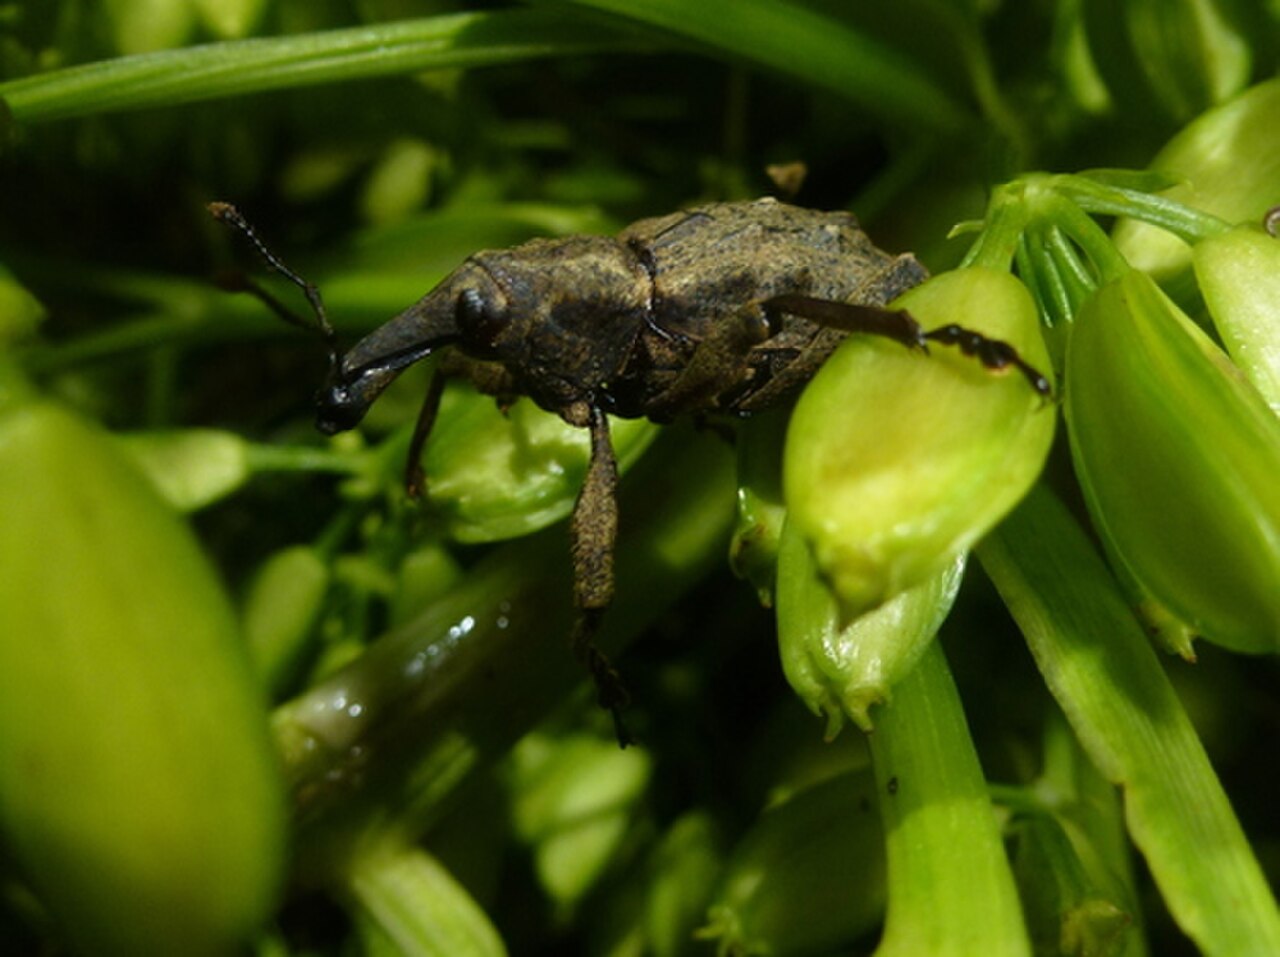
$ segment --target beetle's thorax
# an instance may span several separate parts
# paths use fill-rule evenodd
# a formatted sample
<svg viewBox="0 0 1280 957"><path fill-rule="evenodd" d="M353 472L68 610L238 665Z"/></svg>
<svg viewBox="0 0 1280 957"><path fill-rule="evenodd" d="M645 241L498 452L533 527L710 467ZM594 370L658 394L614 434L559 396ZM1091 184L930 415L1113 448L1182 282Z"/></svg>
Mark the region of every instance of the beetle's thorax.
<svg viewBox="0 0 1280 957"><path fill-rule="evenodd" d="M503 297L508 314L506 325L492 343L492 351L486 356L468 348L465 330L460 345L462 352L503 363L522 390L544 407L558 412L565 405L606 388L622 369L650 313L651 279L633 252L614 238L585 236L554 240L535 240L513 249L478 253L468 263L483 270Z"/></svg>

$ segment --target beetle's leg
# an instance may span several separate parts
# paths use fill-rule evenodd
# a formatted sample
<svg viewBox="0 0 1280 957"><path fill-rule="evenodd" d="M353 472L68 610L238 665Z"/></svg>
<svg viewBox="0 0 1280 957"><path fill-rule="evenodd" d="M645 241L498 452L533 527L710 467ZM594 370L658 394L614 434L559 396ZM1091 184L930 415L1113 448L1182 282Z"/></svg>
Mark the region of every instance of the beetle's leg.
<svg viewBox="0 0 1280 957"><path fill-rule="evenodd" d="M782 295L763 303L766 312L783 313L804 318L824 326L845 331L878 335L901 343L909 348L926 350L929 340L959 347L964 354L974 357L987 368L996 371L1013 366L1021 372L1038 394L1045 396L1052 394L1048 378L1022 359L1012 345L957 325L949 325L927 332L906 310L893 310L878 306L842 302L797 295Z"/></svg>
<svg viewBox="0 0 1280 957"><path fill-rule="evenodd" d="M590 435L591 451L587 473L570 520L571 553L574 579L574 596L578 614L572 635L572 651L592 676L597 689L599 705L612 713L619 742L624 748L631 740L621 719L621 711L629 703L629 696L618 673L594 641L604 612L612 600L614 589L614 555L618 525L616 460L611 443L607 415L594 403L588 407L587 427Z"/></svg>
<svg viewBox="0 0 1280 957"><path fill-rule="evenodd" d="M735 386L745 381L749 368L747 357L752 349L769 339L780 327L759 304L750 304L735 314L713 324L710 333L697 344L684 368L667 388L646 400L644 414L660 422L692 409L713 409L715 398L733 393Z"/></svg>
<svg viewBox="0 0 1280 957"><path fill-rule="evenodd" d="M410 498L420 498L425 492L425 475L421 460L426 442L434 425L443 393L445 377L438 368L432 371L427 391L417 419L410 443L406 465L405 480L406 492Z"/></svg>

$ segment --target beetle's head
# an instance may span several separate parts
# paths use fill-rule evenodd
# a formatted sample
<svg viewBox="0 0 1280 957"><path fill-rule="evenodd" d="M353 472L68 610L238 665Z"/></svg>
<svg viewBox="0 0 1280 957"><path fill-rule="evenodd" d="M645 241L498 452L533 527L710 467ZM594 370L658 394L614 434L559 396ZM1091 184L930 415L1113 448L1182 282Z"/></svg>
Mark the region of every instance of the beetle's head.
<svg viewBox="0 0 1280 957"><path fill-rule="evenodd" d="M408 309L364 337L342 357L332 353L327 381L315 398L317 428L328 435L354 428L377 398L404 369L448 345L454 345L475 359L495 359L501 357L508 338L508 299L493 277L478 263L468 262Z"/></svg>

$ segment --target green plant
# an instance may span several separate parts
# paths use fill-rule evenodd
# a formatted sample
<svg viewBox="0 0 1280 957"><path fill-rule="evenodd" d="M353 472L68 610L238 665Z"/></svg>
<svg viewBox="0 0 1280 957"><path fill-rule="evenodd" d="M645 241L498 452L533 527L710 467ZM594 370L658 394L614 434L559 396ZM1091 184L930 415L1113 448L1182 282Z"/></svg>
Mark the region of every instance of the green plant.
<svg viewBox="0 0 1280 957"><path fill-rule="evenodd" d="M542 0L524 5L406 0L158 0L145 4L62 1L0 4L0 95L6 107L0 208L0 475L3 529L50 530L25 452L3 444L6 427L34 415L98 421L64 467L112 519L102 560L130 534L116 461L129 456L194 530L239 606L291 798L288 900L278 906L265 864L252 901L206 939L210 950L275 908L253 942L259 953L691 953L786 952L786 940L885 954L1266 954L1280 951L1269 756L1277 723L1274 657L1280 642L1274 357L1280 337L1265 290L1276 258L1262 218L1275 204L1276 81L1262 82L1280 36L1274 5L1255 0L836 3L825 0ZM964 362L858 342L809 396L782 480L785 415L737 422L736 456L714 431L633 423L618 437L624 469L617 598L602 639L631 683L640 749L618 758L566 645L572 607L564 526L586 459L585 437L522 400L501 416L490 400L451 384L427 456L428 504L407 504L399 482L425 377L408 372L373 409L361 433L323 442L310 428L307 400L324 375L322 346L212 279L242 271L303 307L203 211L208 200L233 200L323 296L345 341L411 304L469 253L538 236L610 231L641 215L773 191L764 167L799 160L809 169L795 202L856 211L880 247L915 250L940 277L907 304L935 324L975 285L1003 336L1043 342L1068 417L1041 473L1057 412L1015 374L950 392L944 419L928 400ZM29 823L0 800L0 938L26 946L104 947L77 915L114 913L112 879L59 901ZM850 900L849 919L788 927L785 894L752 911L768 863L821 889L797 902ZM0 533L0 619L25 622L23 572L53 582L70 570L24 545ZM812 471L860 442L894 460L894 480L871 510L856 486L858 462ZM154 654L139 675L196 705L210 690ZM814 838L851 780L848 865ZM0 729L0 797L25 789L12 727ZM182 560L139 572L137 594L196 583ZM34 634L6 626L0 661L48 662ZM787 674L825 726L785 687L767 611L776 586ZM849 566L847 530L880 543L885 565ZM266 721L228 694L226 725L261 735ZM121 915L120 947L163 953ZM195 630L225 597L205 593L188 607ZM37 697L43 717L76 714L52 690ZM1009 484L998 507L966 476ZM846 520L832 541L823 519L837 499ZM1184 512L1197 518L1183 537L1167 532ZM1161 659L1143 629L1183 657ZM215 666L242 674L241 648ZM866 814L878 807L886 857Z"/></svg>

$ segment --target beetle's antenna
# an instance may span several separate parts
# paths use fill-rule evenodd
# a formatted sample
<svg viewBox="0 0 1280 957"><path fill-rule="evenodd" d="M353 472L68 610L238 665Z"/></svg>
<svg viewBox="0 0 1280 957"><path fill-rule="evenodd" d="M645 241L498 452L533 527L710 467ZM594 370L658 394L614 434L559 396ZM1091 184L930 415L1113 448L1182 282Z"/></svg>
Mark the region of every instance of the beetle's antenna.
<svg viewBox="0 0 1280 957"><path fill-rule="evenodd" d="M247 278L242 280L243 288L257 296L284 320L292 324L320 332L328 348L330 368L335 369L339 362L335 330L328 319L326 310L319 288L292 270L275 254L271 251L236 207L226 202L210 202L207 207L213 218L242 232L271 269L278 273L299 288L306 298L316 318L314 325L302 320L269 292Z"/></svg>

